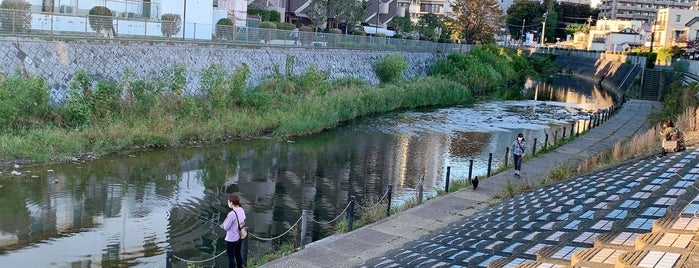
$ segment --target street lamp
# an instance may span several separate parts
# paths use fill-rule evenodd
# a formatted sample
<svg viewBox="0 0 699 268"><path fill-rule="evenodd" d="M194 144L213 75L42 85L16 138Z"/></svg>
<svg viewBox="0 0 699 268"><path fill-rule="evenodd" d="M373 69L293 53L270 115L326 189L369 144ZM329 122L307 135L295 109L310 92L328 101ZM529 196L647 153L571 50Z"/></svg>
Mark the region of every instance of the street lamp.
<svg viewBox="0 0 699 268"><path fill-rule="evenodd" d="M541 43L541 47L545 46L544 45L545 33L546 22L548 13L546 11L543 15L543 24L542 28Z"/></svg>

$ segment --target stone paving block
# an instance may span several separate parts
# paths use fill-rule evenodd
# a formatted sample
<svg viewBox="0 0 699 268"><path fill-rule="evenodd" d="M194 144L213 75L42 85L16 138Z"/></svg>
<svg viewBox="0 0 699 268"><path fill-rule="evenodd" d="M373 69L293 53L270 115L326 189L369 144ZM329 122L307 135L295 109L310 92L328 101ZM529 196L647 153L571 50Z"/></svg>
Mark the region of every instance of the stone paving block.
<svg viewBox="0 0 699 268"><path fill-rule="evenodd" d="M669 267L681 267L687 260L687 256L683 256L682 254L667 252L643 250L641 251L633 251L621 255L615 267L656 267L660 268Z"/></svg>
<svg viewBox="0 0 699 268"><path fill-rule="evenodd" d="M631 251L635 249L635 240L643 233L629 232L613 232L599 235L595 240L594 247L601 247L617 249Z"/></svg>
<svg viewBox="0 0 699 268"><path fill-rule="evenodd" d="M638 237L636 241L635 248L637 250L651 250L677 253L681 254L689 252L697 245L693 242L696 237L694 234L682 234L662 232L663 233L646 233Z"/></svg>
<svg viewBox="0 0 699 268"><path fill-rule="evenodd" d="M601 247L596 247L594 248L589 248L581 250L573 254L573 257L571 261L571 265L577 267L583 266L588 267L613 268L617 262L617 258L623 254L627 253L629 251L618 249L609 248Z"/></svg>
<svg viewBox="0 0 699 268"><path fill-rule="evenodd" d="M515 267L518 268L565 268L570 267L567 265L563 265L551 263L539 262L535 262L529 261L531 262L525 262Z"/></svg>

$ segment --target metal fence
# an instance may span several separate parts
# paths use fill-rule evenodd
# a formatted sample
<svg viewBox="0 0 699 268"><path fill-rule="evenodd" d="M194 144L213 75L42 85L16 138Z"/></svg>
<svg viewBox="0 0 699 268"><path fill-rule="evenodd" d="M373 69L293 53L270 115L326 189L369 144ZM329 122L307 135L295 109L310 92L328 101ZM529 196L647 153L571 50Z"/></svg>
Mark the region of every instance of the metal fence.
<svg viewBox="0 0 699 268"><path fill-rule="evenodd" d="M79 14L46 13L18 10L0 9L0 36L36 37L62 39L134 40L168 42L198 42L222 44L326 48L361 49L448 53L468 51L468 47L459 44L439 43L428 41L386 37L310 32L301 31L295 36L291 30L284 30L195 23L185 23L179 26L173 22L144 18L135 18L116 16L103 17Z"/></svg>

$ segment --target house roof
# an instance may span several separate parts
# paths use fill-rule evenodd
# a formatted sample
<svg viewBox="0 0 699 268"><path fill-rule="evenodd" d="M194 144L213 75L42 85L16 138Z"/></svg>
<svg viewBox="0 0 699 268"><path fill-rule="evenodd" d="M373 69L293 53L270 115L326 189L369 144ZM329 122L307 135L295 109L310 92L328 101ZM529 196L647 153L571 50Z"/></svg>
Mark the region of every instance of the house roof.
<svg viewBox="0 0 699 268"><path fill-rule="evenodd" d="M686 27L690 27L695 24L698 23L699 23L699 16L697 17L695 17L689 21L685 24Z"/></svg>

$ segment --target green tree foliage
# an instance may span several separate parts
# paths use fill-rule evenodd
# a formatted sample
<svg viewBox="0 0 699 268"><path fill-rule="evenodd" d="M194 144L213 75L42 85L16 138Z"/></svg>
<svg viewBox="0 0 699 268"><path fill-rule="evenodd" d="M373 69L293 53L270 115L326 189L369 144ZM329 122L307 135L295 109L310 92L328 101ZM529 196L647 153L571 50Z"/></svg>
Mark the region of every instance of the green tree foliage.
<svg viewBox="0 0 699 268"><path fill-rule="evenodd" d="M49 104L49 91L44 79L40 77L25 77L17 75L6 77L0 77L0 130L4 131L13 130L23 130L42 125L47 118L50 109Z"/></svg>
<svg viewBox="0 0 699 268"><path fill-rule="evenodd" d="M421 39L428 40L432 40L436 41L440 38L435 31L438 27L441 31L445 28L444 26L443 19L438 15L432 13L428 13L420 17L417 24L419 31ZM440 31L439 35L441 35Z"/></svg>
<svg viewBox="0 0 699 268"><path fill-rule="evenodd" d="M517 39L523 38L524 34L533 30L539 29L541 25L543 12L539 3L526 0L517 0L507 10L506 22L509 27L508 28L511 35L518 37Z"/></svg>
<svg viewBox="0 0 699 268"><path fill-rule="evenodd" d="M247 13L249 17L258 17L263 21L280 22L281 20L281 15L278 11L274 10L269 10L248 6Z"/></svg>
<svg viewBox="0 0 699 268"><path fill-rule="evenodd" d="M366 17L366 6L367 2L363 0L358 1L354 0L339 0L335 1L328 1L327 7L327 17L333 20L334 24L344 23L347 27L346 28L347 32L354 30L357 25Z"/></svg>
<svg viewBox="0 0 699 268"><path fill-rule="evenodd" d="M456 18L449 24L452 29L466 44L484 43L494 43L494 35L498 33L503 27L503 13L496 0L456 0L452 6Z"/></svg>
<svg viewBox="0 0 699 268"><path fill-rule="evenodd" d="M0 27L0 31L3 33L12 33L23 32L30 29L32 19L30 10L31 8L31 4L24 0L3 0L0 4Z"/></svg>
<svg viewBox="0 0 699 268"><path fill-rule="evenodd" d="M589 31L589 25L573 24L567 24L565 30L566 34L571 35L571 36L577 32L581 32L588 33Z"/></svg>
<svg viewBox="0 0 699 268"><path fill-rule="evenodd" d="M403 72L408 69L408 64L405 59L403 55L397 54L388 54L384 58L377 60L374 64L374 69L381 83L392 83L397 81L402 78Z"/></svg>
<svg viewBox="0 0 699 268"><path fill-rule="evenodd" d="M402 36L406 36L410 33L414 31L415 26L411 20L410 17L409 9L405 9L405 11L404 16L397 16L392 19L390 23L391 27L396 31L396 33Z"/></svg>
<svg viewBox="0 0 699 268"><path fill-rule="evenodd" d="M316 28L316 29L321 28L325 28L325 24L328 18L328 0L311 0L310 4L306 10L306 14Z"/></svg>
<svg viewBox="0 0 699 268"><path fill-rule="evenodd" d="M101 32L103 30L110 30L113 26L112 17L112 13L110 9L104 6L96 6L91 8L89 12L89 17L88 19L91 29L97 32Z"/></svg>
<svg viewBox="0 0 699 268"><path fill-rule="evenodd" d="M217 38L224 40L234 40L235 36L235 28L234 23L231 19L227 18L222 18L217 21L216 26L216 34Z"/></svg>
<svg viewBox="0 0 699 268"><path fill-rule="evenodd" d="M181 29L181 16L178 14L168 13L161 15L161 31L164 37L170 37L179 33Z"/></svg>

